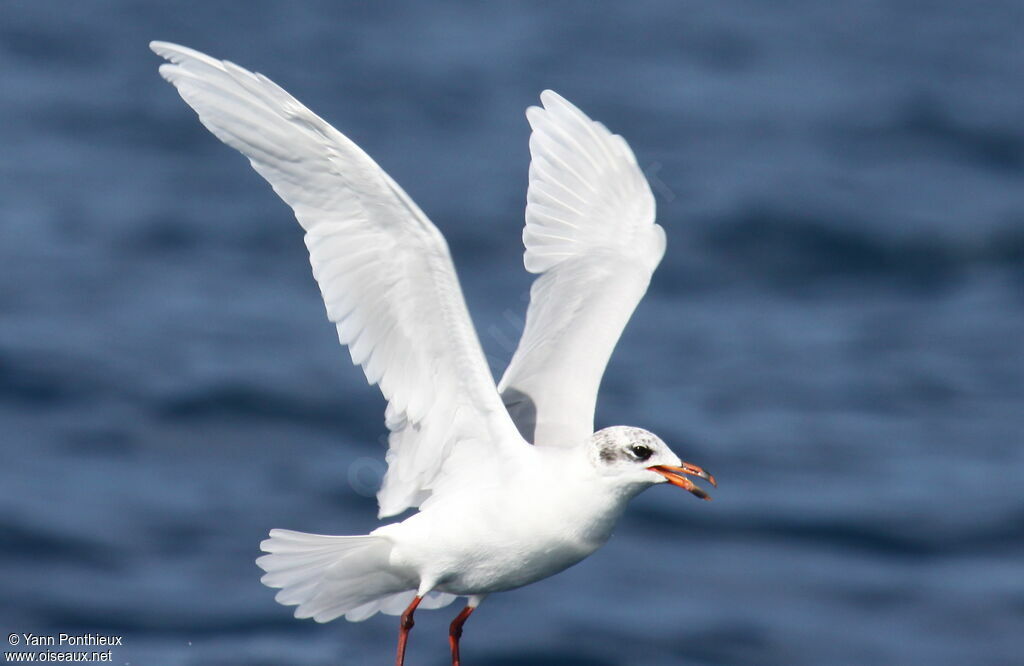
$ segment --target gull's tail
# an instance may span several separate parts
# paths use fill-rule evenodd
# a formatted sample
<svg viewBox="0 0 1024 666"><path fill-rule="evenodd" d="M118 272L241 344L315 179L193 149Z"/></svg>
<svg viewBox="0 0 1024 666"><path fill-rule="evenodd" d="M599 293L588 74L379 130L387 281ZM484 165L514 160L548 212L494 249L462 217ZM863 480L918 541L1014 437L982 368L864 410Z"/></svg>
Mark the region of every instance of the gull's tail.
<svg viewBox="0 0 1024 666"><path fill-rule="evenodd" d="M318 622L326 622L344 615L348 621L361 621L379 612L394 615L400 614L415 596L416 581L390 565L392 542L384 536L326 536L274 528L260 548L268 554L258 558L255 563L267 573L260 580L267 586L280 589L275 598L281 604L298 606L294 614L298 618L312 618ZM437 608L449 604L456 597L441 593L429 593L421 603L420 608Z"/></svg>

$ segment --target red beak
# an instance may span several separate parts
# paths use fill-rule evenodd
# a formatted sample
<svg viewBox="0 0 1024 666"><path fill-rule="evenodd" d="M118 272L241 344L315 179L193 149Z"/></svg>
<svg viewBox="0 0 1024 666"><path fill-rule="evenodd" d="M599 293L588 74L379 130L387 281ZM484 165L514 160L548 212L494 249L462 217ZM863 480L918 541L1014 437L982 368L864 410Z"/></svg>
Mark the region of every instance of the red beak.
<svg viewBox="0 0 1024 666"><path fill-rule="evenodd" d="M706 492L694 484L686 475L696 476L706 480L713 486L718 487L714 477L698 466L688 463L684 463L679 467L664 465L653 466L648 469L665 477L668 482L683 489L704 500L712 499Z"/></svg>

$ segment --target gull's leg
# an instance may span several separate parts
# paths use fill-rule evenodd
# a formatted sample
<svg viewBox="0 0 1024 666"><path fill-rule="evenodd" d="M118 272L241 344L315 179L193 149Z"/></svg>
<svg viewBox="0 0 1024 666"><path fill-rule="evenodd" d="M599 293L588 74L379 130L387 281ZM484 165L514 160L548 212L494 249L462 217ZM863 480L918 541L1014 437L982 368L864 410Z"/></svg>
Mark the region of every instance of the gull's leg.
<svg viewBox="0 0 1024 666"><path fill-rule="evenodd" d="M470 597L466 606L456 617L452 622L450 626L449 639L452 657L452 666L460 666L459 640L461 637L464 623L483 599L483 595Z"/></svg>
<svg viewBox="0 0 1024 666"><path fill-rule="evenodd" d="M422 600L422 596L417 595L405 610L402 615L400 621L400 630L397 651L396 662L396 666L403 666L409 631L414 627L413 613Z"/></svg>
<svg viewBox="0 0 1024 666"><path fill-rule="evenodd" d="M456 617L450 625L449 640L451 649L452 661L452 666L460 666L459 640L462 634L462 626L475 609L467 604Z"/></svg>

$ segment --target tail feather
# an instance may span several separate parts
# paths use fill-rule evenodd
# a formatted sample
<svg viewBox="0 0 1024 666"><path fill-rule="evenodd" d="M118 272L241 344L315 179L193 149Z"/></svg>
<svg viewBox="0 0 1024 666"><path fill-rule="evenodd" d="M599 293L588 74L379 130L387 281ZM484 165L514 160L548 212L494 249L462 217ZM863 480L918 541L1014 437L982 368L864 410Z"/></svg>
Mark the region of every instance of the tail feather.
<svg viewBox="0 0 1024 666"><path fill-rule="evenodd" d="M327 622L343 615L350 621L361 621L379 612L396 615L401 613L415 595L416 580L403 571L397 570L389 564L392 543L388 538L380 536L330 536L275 529L270 532L270 538L261 543L261 549L268 553L255 561L266 573L260 580L269 587L281 588L275 598L280 604L297 606L295 617L312 618L318 622ZM421 604L422 608L438 608L451 602L455 596L430 592Z"/></svg>

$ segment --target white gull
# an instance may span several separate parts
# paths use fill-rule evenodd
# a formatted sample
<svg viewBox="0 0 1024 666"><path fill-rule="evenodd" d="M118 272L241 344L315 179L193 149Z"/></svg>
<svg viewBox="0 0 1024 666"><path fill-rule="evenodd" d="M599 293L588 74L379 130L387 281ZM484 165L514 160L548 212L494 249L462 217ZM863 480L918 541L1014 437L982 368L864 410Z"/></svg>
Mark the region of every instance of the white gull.
<svg viewBox="0 0 1024 666"><path fill-rule="evenodd" d="M412 516L360 536L330 536L275 529L261 545L267 554L256 560L279 603L297 606L295 616L325 622L341 617L357 622L380 612L401 616L396 664L402 665L415 608L439 608L464 595L469 601L450 626L452 661L457 666L463 622L488 594L513 589L553 575L584 559L607 541L628 500L652 485L668 482L707 498L685 475L715 480L698 466L682 462L658 436L636 427L616 426L593 432L596 395L609 357L664 253L666 235L655 221L655 200L628 144L551 90L541 93L542 107L529 107L531 162L524 234L525 269L540 276L534 281L523 337L500 383L496 387L471 322L444 237L403 190L358 146L264 76L178 45L153 41L151 49L171 62L159 69L216 137L241 152L293 210L304 231L313 271L340 340L388 402L385 418L389 431L388 470L378 495L380 519L418 508Z"/></svg>

